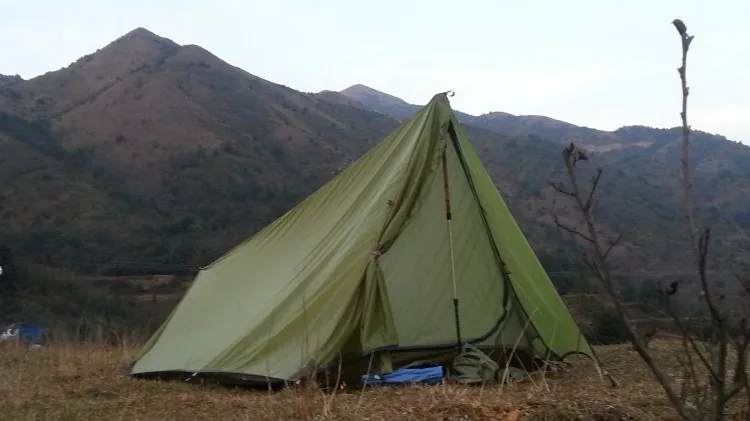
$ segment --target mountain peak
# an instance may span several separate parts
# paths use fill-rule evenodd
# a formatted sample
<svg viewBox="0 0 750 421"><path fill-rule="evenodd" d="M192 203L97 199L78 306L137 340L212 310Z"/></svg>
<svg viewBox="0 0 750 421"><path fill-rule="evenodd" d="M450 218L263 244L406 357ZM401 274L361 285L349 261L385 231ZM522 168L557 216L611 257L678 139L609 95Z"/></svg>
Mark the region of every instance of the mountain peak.
<svg viewBox="0 0 750 421"><path fill-rule="evenodd" d="M74 104L92 97L111 87L117 82L141 69L157 66L167 58L180 50L180 45L168 39L161 37L146 29L139 27L125 34L96 51L82 57L68 66L32 79L33 83L24 83L21 90L30 97L49 97L45 103L44 109L34 109L41 115L50 115L70 107Z"/></svg>
<svg viewBox="0 0 750 421"><path fill-rule="evenodd" d="M408 103L402 99L362 84L355 84L339 92L342 94L353 99L361 101L364 98L376 99L380 102L385 102L390 103L393 105L406 105Z"/></svg>
<svg viewBox="0 0 750 421"><path fill-rule="evenodd" d="M124 35L120 38L131 38L135 37L144 38L156 38L158 39L163 37L161 37L155 33L145 28L141 27L137 27Z"/></svg>
<svg viewBox="0 0 750 421"><path fill-rule="evenodd" d="M126 34L125 36L149 36L153 37L157 36L156 34L149 30L143 27L137 27Z"/></svg>
<svg viewBox="0 0 750 421"><path fill-rule="evenodd" d="M171 40L160 36L143 27L139 27L132 30L120 37L109 45L118 44L132 45L133 47L142 46L146 43L157 44L168 47L177 47L180 45Z"/></svg>
<svg viewBox="0 0 750 421"><path fill-rule="evenodd" d="M355 84L339 92L340 94L369 108L379 110L385 108L390 110L386 114L402 118L408 118L418 110L419 106L408 103L402 99L362 84Z"/></svg>
<svg viewBox="0 0 750 421"><path fill-rule="evenodd" d="M370 87L363 84L355 84L339 92L368 92L381 94L388 95L383 92L382 92Z"/></svg>

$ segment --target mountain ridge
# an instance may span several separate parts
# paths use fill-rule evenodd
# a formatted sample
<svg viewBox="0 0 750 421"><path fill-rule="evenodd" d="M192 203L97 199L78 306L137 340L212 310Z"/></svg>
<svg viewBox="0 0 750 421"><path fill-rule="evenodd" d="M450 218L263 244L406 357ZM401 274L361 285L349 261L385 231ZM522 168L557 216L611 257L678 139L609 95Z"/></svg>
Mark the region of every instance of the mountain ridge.
<svg viewBox="0 0 750 421"><path fill-rule="evenodd" d="M8 75L0 74L0 87L17 83L23 81L23 78L19 75Z"/></svg>
<svg viewBox="0 0 750 421"><path fill-rule="evenodd" d="M97 273L148 273L159 267L196 267L209 263L312 193L398 126L407 111L406 102L371 97L368 104L335 90L309 94L266 80L223 61L198 45L180 45L140 27L65 68L0 88L0 182L11 186L0 201L0 232L17 250L57 265L72 262L79 270ZM475 117L456 111L456 115L520 225L549 268L576 257L575 245L554 226L552 214L575 221L570 205L547 185L564 173L559 155L562 145L573 140L594 150L594 162L607 166L598 222L606 234L625 233L626 244L617 254L620 265L644 268L679 268L685 256L674 244L684 244L682 225L673 216L680 210L674 149L679 135L673 129L653 130L637 126L620 128L614 138L538 119L518 121L498 112ZM718 243L725 250L750 250L750 235L736 228L750 222L748 198L743 193L750 184L750 149L714 136L697 132L696 172L707 179L696 183L696 192L703 201L698 216L716 222ZM375 104L398 105L400 110L376 109ZM132 266L105 262L136 262ZM6 158L23 154L23 161Z"/></svg>
<svg viewBox="0 0 750 421"><path fill-rule="evenodd" d="M605 130L582 126L546 116L533 114L525 115L517 115L501 111L491 111L480 114L472 114L454 110L456 114L463 123L479 126L490 130L511 133L536 134L538 130L522 129L514 126L528 126L541 125L552 126L559 130L585 130L603 136L616 136L619 131L623 130L639 128L658 130L672 130L679 127L660 128L634 124L621 126L614 130ZM394 95L375 89L363 84L356 84L337 92L340 94L360 103L366 107L390 116L398 118L408 118L423 106L410 103ZM724 135L702 131L697 132L727 139ZM322 93L337 91L322 91ZM500 126L504 122L506 127Z"/></svg>

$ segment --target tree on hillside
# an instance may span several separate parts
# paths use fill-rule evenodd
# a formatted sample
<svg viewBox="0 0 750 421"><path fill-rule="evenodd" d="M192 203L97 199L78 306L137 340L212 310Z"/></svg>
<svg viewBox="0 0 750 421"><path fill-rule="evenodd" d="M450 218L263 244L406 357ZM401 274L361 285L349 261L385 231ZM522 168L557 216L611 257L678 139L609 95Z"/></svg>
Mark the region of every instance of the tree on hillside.
<svg viewBox="0 0 750 421"><path fill-rule="evenodd" d="M692 182L690 172L691 132L687 116L689 90L687 86L687 55L693 38L682 21L676 18L673 23L681 39L682 63L678 69L682 93L682 150L681 165L684 214L688 230L688 240L696 282L691 283L684 280L673 280L659 289L668 318L676 331L680 333L682 347L678 356L683 370L674 380L648 347L645 339L637 334L633 323L625 311L614 274L608 260L609 253L620 243L622 235L608 241L597 231L594 219L595 192L602 175L602 169L597 169L588 192L584 192L577 173L582 161L587 161L586 152L578 148L572 143L561 152L569 179L566 186L552 184L557 191L571 200L578 211L585 228L578 229L554 219L559 227L590 246L583 256L584 262L603 286L612 302L629 341L654 375L681 419L688 421L717 421L733 419L750 421L750 375L748 371L748 354L750 350L750 302L745 294L744 302L731 304L725 292L721 291L708 262L711 228L697 229L694 213ZM739 283L737 289L750 295L750 277L731 267ZM692 287L699 291L691 297L683 297L681 304L676 301L681 294ZM685 308L686 298L691 299L699 308ZM694 324L700 325L702 333L697 333Z"/></svg>

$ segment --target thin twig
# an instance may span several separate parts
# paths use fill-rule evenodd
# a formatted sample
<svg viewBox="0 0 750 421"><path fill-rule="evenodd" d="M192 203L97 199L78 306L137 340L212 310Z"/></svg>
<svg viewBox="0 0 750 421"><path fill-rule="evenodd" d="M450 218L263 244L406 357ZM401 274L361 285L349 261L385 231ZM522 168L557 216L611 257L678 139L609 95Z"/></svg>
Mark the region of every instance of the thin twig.
<svg viewBox="0 0 750 421"><path fill-rule="evenodd" d="M573 193L566 190L554 183L549 183L549 184L553 189L562 194L571 197L575 196L574 195Z"/></svg>
<svg viewBox="0 0 750 421"><path fill-rule="evenodd" d="M623 236L622 235L618 235L615 240L611 241L609 246L608 247L605 251L604 255L604 259L606 260L611 251L620 243L623 238Z"/></svg>
<svg viewBox="0 0 750 421"><path fill-rule="evenodd" d="M596 174L592 179L592 186L584 206L585 210L588 211L592 208L591 207L595 191L601 178L602 172L602 168L597 168Z"/></svg>
<svg viewBox="0 0 750 421"><path fill-rule="evenodd" d="M578 236L583 239L587 242L591 243L594 241L589 237L587 236L583 233L560 222L556 214L553 218L556 225L557 226L562 229L570 233Z"/></svg>

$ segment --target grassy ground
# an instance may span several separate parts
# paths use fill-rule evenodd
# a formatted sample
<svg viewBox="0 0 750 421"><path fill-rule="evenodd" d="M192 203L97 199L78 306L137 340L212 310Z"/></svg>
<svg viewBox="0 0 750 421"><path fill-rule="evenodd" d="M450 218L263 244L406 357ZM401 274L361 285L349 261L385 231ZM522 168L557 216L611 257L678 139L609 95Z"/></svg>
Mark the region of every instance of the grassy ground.
<svg viewBox="0 0 750 421"><path fill-rule="evenodd" d="M273 393L230 390L225 388L129 379L122 376L123 365L129 361L135 351L132 347L107 347L95 345L55 344L43 349L27 349L16 347L0 347L0 420L68 420L72 421L95 420L333 420L595 420L676 420L660 388L632 349L622 345L598 348L605 367L621 385L616 389L601 380L589 360L577 360L571 371L532 378L519 384L481 388L450 385L396 388L325 394L308 389ZM653 345L666 367L674 367L675 346L663 341Z"/></svg>

